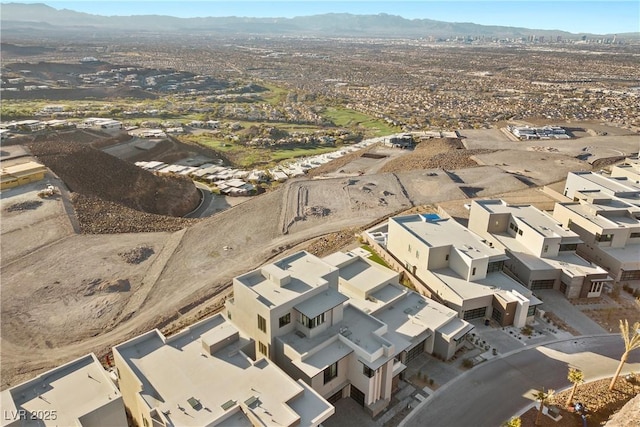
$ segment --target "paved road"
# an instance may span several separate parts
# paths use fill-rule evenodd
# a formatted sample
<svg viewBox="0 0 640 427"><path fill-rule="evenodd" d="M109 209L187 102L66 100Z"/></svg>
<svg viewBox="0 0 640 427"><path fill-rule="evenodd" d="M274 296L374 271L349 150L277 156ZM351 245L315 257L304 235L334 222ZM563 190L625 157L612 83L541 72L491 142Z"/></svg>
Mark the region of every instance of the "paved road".
<svg viewBox="0 0 640 427"><path fill-rule="evenodd" d="M516 351L477 366L441 388L411 413L400 425L404 427L439 427L496 427L528 405L534 403L531 395L534 390L542 387L560 390L570 385L566 378L569 365L584 371L586 381L612 375L615 371L620 356L624 348L622 340L618 335L602 335L589 337L579 337L550 344ZM640 370L640 351L631 352L623 373Z"/></svg>

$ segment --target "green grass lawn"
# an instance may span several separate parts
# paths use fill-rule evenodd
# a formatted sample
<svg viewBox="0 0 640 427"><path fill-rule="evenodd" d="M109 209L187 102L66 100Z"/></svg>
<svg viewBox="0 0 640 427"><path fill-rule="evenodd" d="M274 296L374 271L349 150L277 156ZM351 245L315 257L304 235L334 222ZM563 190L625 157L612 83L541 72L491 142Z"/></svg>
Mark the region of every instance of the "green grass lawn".
<svg viewBox="0 0 640 427"><path fill-rule="evenodd" d="M367 136L383 136L399 132L399 129L388 124L382 120L374 118L365 114L352 110L340 107L327 107L323 114L335 124L340 127L350 128L361 127L366 129L371 134Z"/></svg>
<svg viewBox="0 0 640 427"><path fill-rule="evenodd" d="M224 153L235 166L244 168L263 167L268 167L273 166L282 161L299 157L310 156L335 151L337 147L328 147L311 145L307 147L303 146L295 147L277 147L273 148L255 147L248 147L204 134L198 135L190 135L178 136L178 138L187 141L194 142L220 152Z"/></svg>
<svg viewBox="0 0 640 427"><path fill-rule="evenodd" d="M379 264L387 268L391 268L380 256L375 253L375 252L370 246L366 245L362 245L361 247L371 253L371 257L370 255L369 258L370 260Z"/></svg>
<svg viewBox="0 0 640 427"><path fill-rule="evenodd" d="M275 162L290 159L300 157L310 156L332 152L337 150L336 147L309 146L309 147L280 148L271 150L271 159Z"/></svg>
<svg viewBox="0 0 640 427"><path fill-rule="evenodd" d="M263 93L261 93L260 96L264 101L272 105L276 105L281 103L285 98L289 90L270 84L261 84L265 87L270 91Z"/></svg>

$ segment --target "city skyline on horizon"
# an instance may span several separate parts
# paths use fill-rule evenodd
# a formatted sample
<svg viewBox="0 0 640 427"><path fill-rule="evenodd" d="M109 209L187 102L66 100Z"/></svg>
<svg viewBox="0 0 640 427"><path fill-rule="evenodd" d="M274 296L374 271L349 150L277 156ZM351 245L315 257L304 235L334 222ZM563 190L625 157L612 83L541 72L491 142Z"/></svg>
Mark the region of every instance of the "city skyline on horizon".
<svg viewBox="0 0 640 427"><path fill-rule="evenodd" d="M25 0L17 3L41 3L59 10L64 9L104 16L160 15L182 18L233 16L257 18L289 18L330 13L348 13L356 15L369 15L386 14L400 16L406 19L429 19L438 21L512 27L519 27L537 30L556 30L574 33L609 34L621 34L640 31L640 1L576 1L568 0L555 2L530 0L518 1L403 1L399 2L383 1L320 1L316 0L272 1L241 0L237 1L193 0L184 2L139 0L101 1L47 1Z"/></svg>

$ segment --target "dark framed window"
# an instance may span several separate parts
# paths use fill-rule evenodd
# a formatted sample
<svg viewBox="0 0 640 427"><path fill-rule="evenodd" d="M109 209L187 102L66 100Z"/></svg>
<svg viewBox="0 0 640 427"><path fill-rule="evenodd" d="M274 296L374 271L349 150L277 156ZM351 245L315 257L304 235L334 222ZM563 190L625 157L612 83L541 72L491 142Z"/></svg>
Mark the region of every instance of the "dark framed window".
<svg viewBox="0 0 640 427"><path fill-rule="evenodd" d="M549 279L545 280L535 280L531 281L531 285L530 288L531 290L546 289L552 289L555 283L555 279Z"/></svg>
<svg viewBox="0 0 640 427"><path fill-rule="evenodd" d="M630 238L640 238L640 232L631 232L630 234Z"/></svg>
<svg viewBox="0 0 640 427"><path fill-rule="evenodd" d="M504 265L504 261L498 261L494 262L490 262L488 265L487 269L487 273L495 272L499 272L503 270Z"/></svg>
<svg viewBox="0 0 640 427"><path fill-rule="evenodd" d="M640 270L630 270L628 271L622 271L620 280L640 280Z"/></svg>
<svg viewBox="0 0 640 427"><path fill-rule="evenodd" d="M268 357L268 349L267 345L261 342L259 342L259 352L264 355Z"/></svg>
<svg viewBox="0 0 640 427"><path fill-rule="evenodd" d="M528 308L527 317L535 316L537 310L537 306L533 305L535 306L531 306Z"/></svg>
<svg viewBox="0 0 640 427"><path fill-rule="evenodd" d="M375 375L375 370L374 370L367 366L363 364L363 373L366 377L371 378Z"/></svg>
<svg viewBox="0 0 640 427"><path fill-rule="evenodd" d="M613 236L612 234L608 234L600 235L598 232L595 237L595 240L598 242L608 242L612 241Z"/></svg>
<svg viewBox="0 0 640 427"><path fill-rule="evenodd" d="M323 313L313 318L308 317L303 314L301 314L300 321L301 324L310 329L314 328L325 322L325 313Z"/></svg>
<svg viewBox="0 0 640 427"><path fill-rule="evenodd" d="M285 326L290 323L291 319L291 317L290 313L287 313L287 314L279 318L279 326L281 329L284 325Z"/></svg>
<svg viewBox="0 0 640 427"><path fill-rule="evenodd" d="M561 244L559 248L559 251L576 251L578 245L576 244Z"/></svg>
<svg viewBox="0 0 640 427"><path fill-rule="evenodd" d="M258 327L262 332L266 332L266 319L261 316L262 315L257 315L258 325Z"/></svg>
<svg viewBox="0 0 640 427"><path fill-rule="evenodd" d="M336 362L324 369L324 384L326 384L333 379L337 377L338 373L338 362Z"/></svg>

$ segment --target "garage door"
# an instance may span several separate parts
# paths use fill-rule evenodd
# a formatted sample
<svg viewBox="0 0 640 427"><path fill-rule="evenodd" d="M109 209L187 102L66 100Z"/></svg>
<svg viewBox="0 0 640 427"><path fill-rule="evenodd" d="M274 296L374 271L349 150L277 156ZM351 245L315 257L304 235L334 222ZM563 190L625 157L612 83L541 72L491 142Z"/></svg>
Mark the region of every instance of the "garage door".
<svg viewBox="0 0 640 427"><path fill-rule="evenodd" d="M332 404L334 404L342 398L342 390L340 390L334 394L327 399L328 402Z"/></svg>
<svg viewBox="0 0 640 427"><path fill-rule="evenodd" d="M426 340L424 340L407 352L407 355L405 361L405 365L409 363L414 359L424 352L424 345Z"/></svg>
<svg viewBox="0 0 640 427"><path fill-rule="evenodd" d="M359 405L364 406L365 397L364 393L352 385L351 386L351 390L350 392L351 398L355 400Z"/></svg>

